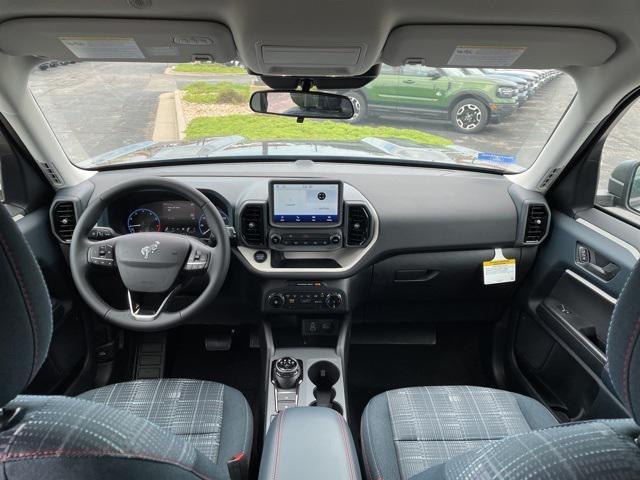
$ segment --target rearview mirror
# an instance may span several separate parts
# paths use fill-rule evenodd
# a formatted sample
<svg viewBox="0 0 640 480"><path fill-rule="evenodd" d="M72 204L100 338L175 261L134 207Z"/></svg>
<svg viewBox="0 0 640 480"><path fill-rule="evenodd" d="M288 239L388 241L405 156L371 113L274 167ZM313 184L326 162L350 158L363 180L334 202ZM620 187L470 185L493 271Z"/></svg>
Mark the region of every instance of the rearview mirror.
<svg viewBox="0 0 640 480"><path fill-rule="evenodd" d="M352 117L354 113L353 106L350 100L342 95L319 92L305 92L298 90L268 90L253 93L250 100L250 107L254 112L301 118L348 119Z"/></svg>

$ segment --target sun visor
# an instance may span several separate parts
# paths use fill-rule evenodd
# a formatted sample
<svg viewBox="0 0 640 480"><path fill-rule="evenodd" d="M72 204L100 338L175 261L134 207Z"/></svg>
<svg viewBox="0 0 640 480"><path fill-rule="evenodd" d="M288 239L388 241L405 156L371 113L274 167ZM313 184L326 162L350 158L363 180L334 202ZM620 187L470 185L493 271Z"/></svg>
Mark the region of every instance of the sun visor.
<svg viewBox="0 0 640 480"><path fill-rule="evenodd" d="M410 25L394 29L389 36L381 57L383 62L395 66L411 63L419 63L436 67L484 67L507 68L560 68L572 66L595 66L603 63L612 56L616 49L616 42L610 37L594 30L574 28L459 25Z"/></svg>
<svg viewBox="0 0 640 480"><path fill-rule="evenodd" d="M34 56L62 60L87 61L188 62L195 60L208 60L222 63L236 58L236 50L231 32L226 26L216 23L191 21L72 18L27 18L11 20L0 24L0 51L15 56Z"/></svg>

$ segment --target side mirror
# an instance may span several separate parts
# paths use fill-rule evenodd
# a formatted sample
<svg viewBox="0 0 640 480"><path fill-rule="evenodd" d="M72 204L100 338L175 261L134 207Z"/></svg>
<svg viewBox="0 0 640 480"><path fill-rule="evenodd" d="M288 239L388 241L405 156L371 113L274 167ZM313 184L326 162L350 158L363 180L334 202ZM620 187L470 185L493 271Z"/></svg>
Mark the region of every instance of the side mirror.
<svg viewBox="0 0 640 480"><path fill-rule="evenodd" d="M295 117L299 119L308 118L337 119L350 119L354 113L353 106L349 98L342 95L319 92L305 92L298 90L268 90L255 92L250 98L250 107L254 112L284 116Z"/></svg>
<svg viewBox="0 0 640 480"><path fill-rule="evenodd" d="M429 79L434 80L438 79L442 77L442 75L439 71L428 72L427 76Z"/></svg>
<svg viewBox="0 0 640 480"><path fill-rule="evenodd" d="M640 213L640 160L630 160L621 163L614 169L608 183L608 194L613 205L631 210Z"/></svg>

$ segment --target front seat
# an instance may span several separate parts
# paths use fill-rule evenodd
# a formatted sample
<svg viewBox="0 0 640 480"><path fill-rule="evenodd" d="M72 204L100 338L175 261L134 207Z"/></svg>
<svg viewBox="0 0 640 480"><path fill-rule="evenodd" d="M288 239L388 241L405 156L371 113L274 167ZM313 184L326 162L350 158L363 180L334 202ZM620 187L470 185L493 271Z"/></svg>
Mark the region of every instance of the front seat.
<svg viewBox="0 0 640 480"><path fill-rule="evenodd" d="M146 380L113 385L88 392L79 398L56 396L17 396L33 379L46 357L52 332L51 304L42 274L29 247L5 208L0 206L0 467L0 478L8 480L41 478L52 479L185 479L228 480L232 470L236 479L246 475L252 442L252 417L248 404L240 392L218 383L189 380Z"/></svg>
<svg viewBox="0 0 640 480"><path fill-rule="evenodd" d="M369 480L547 479L640 479L640 330L640 262L637 263L621 293L612 317L607 343L608 373L614 389L634 419L602 420L560 424L542 404L533 399L505 391L476 387L458 386L405 388L384 393L373 398L366 407L361 421L361 440L366 474Z"/></svg>

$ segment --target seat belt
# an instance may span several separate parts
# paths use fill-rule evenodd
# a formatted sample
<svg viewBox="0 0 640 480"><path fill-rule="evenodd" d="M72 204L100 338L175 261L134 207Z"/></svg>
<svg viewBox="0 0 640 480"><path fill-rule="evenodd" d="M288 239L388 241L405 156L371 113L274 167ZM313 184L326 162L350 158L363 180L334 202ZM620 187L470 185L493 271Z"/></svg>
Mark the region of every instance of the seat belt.
<svg viewBox="0 0 640 480"><path fill-rule="evenodd" d="M227 465L229 474L231 480L248 480L248 463L247 458L244 452L240 452L227 461Z"/></svg>

